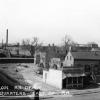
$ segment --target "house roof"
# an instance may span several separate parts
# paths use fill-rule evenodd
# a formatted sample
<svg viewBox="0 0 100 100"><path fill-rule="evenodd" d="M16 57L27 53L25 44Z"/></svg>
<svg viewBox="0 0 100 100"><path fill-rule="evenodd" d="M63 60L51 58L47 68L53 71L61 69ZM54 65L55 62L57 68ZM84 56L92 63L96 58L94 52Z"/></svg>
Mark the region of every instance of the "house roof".
<svg viewBox="0 0 100 100"><path fill-rule="evenodd" d="M69 73L67 74L63 73L62 78L65 79L67 77L75 77L86 76L83 72L83 74L75 74Z"/></svg>
<svg viewBox="0 0 100 100"><path fill-rule="evenodd" d="M100 52L93 52L89 51L91 52L71 52L73 57L75 58L73 59L83 59L96 60L100 60Z"/></svg>

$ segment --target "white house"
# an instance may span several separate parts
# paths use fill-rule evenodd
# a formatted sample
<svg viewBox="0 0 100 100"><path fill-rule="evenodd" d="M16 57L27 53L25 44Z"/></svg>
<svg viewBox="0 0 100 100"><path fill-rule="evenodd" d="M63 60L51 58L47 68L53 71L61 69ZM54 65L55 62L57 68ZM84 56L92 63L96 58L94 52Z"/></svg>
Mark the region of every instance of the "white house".
<svg viewBox="0 0 100 100"><path fill-rule="evenodd" d="M68 54L67 54L63 63L64 66L73 66L74 64L74 59L72 54L70 53L72 52L68 52Z"/></svg>
<svg viewBox="0 0 100 100"><path fill-rule="evenodd" d="M61 70L49 69L49 71L43 70L43 82L47 83L47 84L51 85L60 89L62 89L62 74L63 74Z"/></svg>

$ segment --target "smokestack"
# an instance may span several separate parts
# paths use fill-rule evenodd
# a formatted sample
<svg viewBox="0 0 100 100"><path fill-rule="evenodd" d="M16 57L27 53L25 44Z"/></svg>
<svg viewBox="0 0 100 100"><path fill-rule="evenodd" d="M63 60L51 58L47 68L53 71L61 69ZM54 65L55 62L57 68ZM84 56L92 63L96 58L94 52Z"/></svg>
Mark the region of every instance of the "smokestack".
<svg viewBox="0 0 100 100"><path fill-rule="evenodd" d="M2 40L2 50L3 48L3 38Z"/></svg>
<svg viewBox="0 0 100 100"><path fill-rule="evenodd" d="M8 45L8 28L6 31L6 48Z"/></svg>

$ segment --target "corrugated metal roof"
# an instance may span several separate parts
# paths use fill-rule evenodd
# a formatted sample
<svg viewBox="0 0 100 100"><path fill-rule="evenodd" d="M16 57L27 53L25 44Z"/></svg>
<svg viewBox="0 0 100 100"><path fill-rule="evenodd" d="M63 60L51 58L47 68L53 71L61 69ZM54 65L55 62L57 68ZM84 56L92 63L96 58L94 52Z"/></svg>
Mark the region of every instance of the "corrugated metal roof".
<svg viewBox="0 0 100 100"><path fill-rule="evenodd" d="M71 52L73 57L75 58L73 59L85 59L96 60L100 60L100 52Z"/></svg>

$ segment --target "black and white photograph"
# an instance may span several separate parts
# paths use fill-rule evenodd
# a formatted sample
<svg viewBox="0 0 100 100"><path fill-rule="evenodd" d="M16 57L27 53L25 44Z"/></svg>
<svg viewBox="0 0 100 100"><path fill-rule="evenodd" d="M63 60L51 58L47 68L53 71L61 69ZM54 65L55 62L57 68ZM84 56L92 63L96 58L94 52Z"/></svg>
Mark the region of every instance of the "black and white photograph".
<svg viewBox="0 0 100 100"><path fill-rule="evenodd" d="M100 100L100 0L0 0L0 100Z"/></svg>

